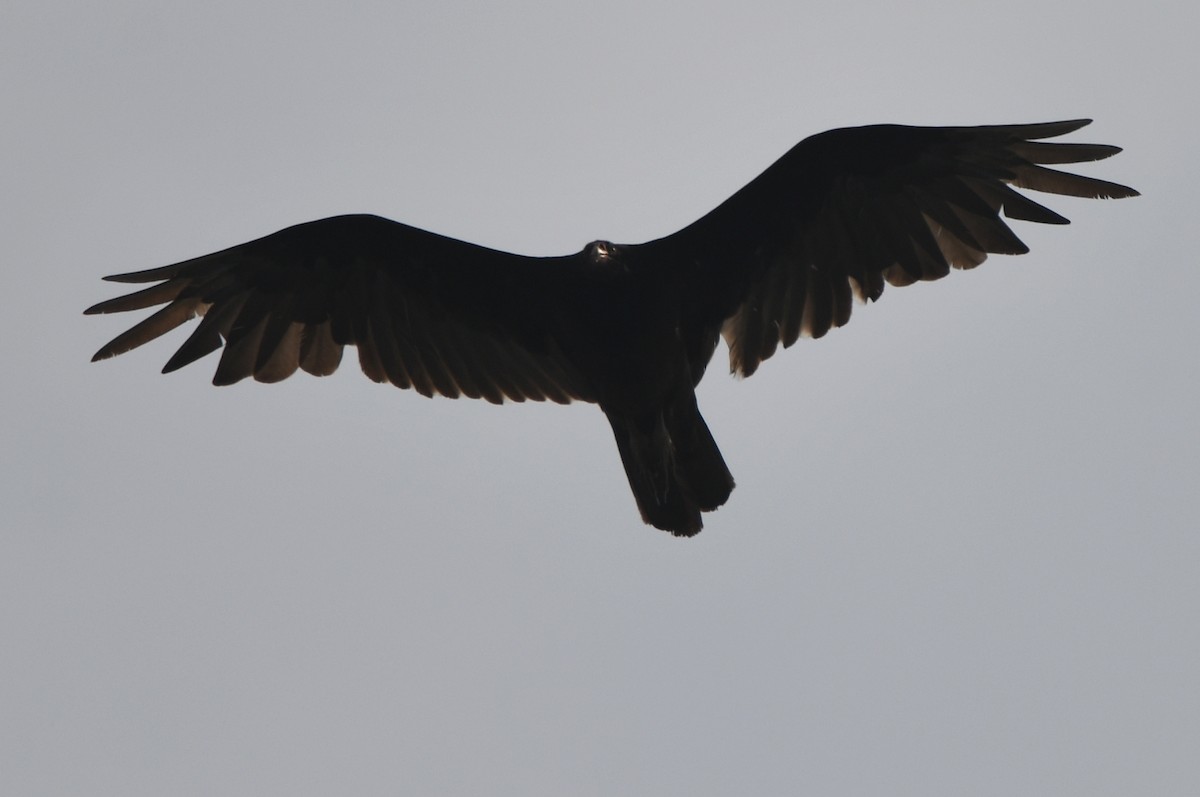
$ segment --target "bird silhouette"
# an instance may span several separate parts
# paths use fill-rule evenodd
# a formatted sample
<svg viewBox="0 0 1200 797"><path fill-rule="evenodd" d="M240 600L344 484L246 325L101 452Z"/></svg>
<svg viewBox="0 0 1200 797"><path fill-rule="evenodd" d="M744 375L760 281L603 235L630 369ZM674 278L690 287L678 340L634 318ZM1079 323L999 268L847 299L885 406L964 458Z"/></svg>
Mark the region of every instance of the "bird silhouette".
<svg viewBox="0 0 1200 797"><path fill-rule="evenodd" d="M899 286L943 277L953 268L974 268L991 253L1020 254L1029 251L1001 218L1062 225L1069 221L1013 188L1083 197L1116 198L1138 195L1132 188L1043 166L1100 160L1121 151L1110 145L1044 142L1089 124L1087 119L1036 124L948 127L880 125L832 130L805 139L714 210L677 232L642 244L590 243L576 254L537 258L493 250L371 215L343 215L300 224L253 241L165 267L109 276L111 282L156 284L88 308L88 315L164 306L98 350L94 361L127 352L199 316L200 322L162 370L169 373L223 347L213 384L228 385L246 378L275 383L299 369L318 376L334 373L346 346L355 346L366 376L429 396L596 403L608 418L636 503L645 522L683 537L701 530L702 515L726 503L735 482L696 404L695 389L723 336L732 372L747 377L778 349L805 335L818 338L849 321L854 298L877 301L888 284Z"/></svg>

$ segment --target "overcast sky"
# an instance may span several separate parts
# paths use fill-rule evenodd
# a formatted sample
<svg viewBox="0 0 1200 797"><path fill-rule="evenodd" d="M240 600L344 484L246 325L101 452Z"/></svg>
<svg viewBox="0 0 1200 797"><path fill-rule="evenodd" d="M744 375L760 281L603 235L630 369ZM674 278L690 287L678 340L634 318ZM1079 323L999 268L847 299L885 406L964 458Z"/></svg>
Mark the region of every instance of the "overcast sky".
<svg viewBox="0 0 1200 797"><path fill-rule="evenodd" d="M1197 9L1188 3L1006 2L490 4L342 3L15 2L0 27L0 267L3 412L0 423L0 793L15 795L471 794L1176 795L1200 793L1200 597L1196 158ZM722 346L698 397L739 486L696 539L678 540L641 524L605 420L596 408L432 400L371 382L350 366L330 378L212 388L213 357L166 377L158 372L185 332L95 366L89 356L136 317L82 317L82 308L119 292L100 276L176 262L328 214L369 211L478 243L529 254L572 253L594 237L633 243L670 233L714 207L804 136L833 127L880 122L971 125L1096 118L1072 140L1121 144L1126 152L1085 172L1138 187L1145 196L1115 203L1044 197L1072 226L1016 228L1033 251L934 283L893 290L822 341L803 340L744 382L727 377Z"/></svg>

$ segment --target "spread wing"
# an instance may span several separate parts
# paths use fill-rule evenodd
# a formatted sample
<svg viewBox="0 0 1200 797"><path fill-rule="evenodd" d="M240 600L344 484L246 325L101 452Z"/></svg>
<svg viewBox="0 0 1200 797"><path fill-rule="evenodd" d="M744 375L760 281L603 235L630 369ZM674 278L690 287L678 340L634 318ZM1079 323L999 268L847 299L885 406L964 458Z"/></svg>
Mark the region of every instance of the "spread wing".
<svg viewBox="0 0 1200 797"><path fill-rule="evenodd" d="M373 380L413 389L425 395L465 396L490 400L590 400L591 390L563 353L560 339L572 297L581 289L578 265L573 258L533 258L487 249L373 216L352 215L301 224L240 246L161 268L107 277L115 282L158 284L90 307L87 314L135 310L166 305L100 349L93 360L115 356L155 339L198 315L203 319L162 370L168 373L223 347L213 384L231 384L247 377L266 382L280 381L300 369L315 375L328 375L338 368L345 345L356 345L361 369Z"/></svg>
<svg viewBox="0 0 1200 797"><path fill-rule="evenodd" d="M789 347L802 333L817 338L850 320L853 295L872 302L881 296L886 282L897 286L944 277L953 268L975 268L991 253L1020 254L1029 251L1000 217L1060 225L1069 220L1015 191L1014 187L1081 197L1116 198L1138 195L1128 187L1042 166L1105 159L1121 150L1115 146L1040 141L1079 129L1090 119L1040 124L943 128L888 125L833 130L806 139L715 210L674 235L643 245L650 254L672 262L693 314L692 321L714 344L718 328L730 348L731 370L748 376L782 344Z"/></svg>

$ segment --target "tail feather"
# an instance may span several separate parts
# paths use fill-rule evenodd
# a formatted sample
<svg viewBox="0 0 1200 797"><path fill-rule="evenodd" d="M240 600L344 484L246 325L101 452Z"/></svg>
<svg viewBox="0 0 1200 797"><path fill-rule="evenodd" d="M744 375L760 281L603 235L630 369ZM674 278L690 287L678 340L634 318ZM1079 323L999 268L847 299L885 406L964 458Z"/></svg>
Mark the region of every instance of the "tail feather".
<svg viewBox="0 0 1200 797"><path fill-rule="evenodd" d="M645 522L679 536L693 536L703 528L701 513L715 509L726 501L734 486L733 479L708 428L697 409L694 395L687 396L662 411L631 415L606 412L638 507Z"/></svg>
<svg viewBox="0 0 1200 797"><path fill-rule="evenodd" d="M687 404L682 402L669 409L667 415L667 428L674 450L676 466L681 480L702 512L714 511L728 500L734 485L734 480L712 435L697 407L694 394L689 394Z"/></svg>

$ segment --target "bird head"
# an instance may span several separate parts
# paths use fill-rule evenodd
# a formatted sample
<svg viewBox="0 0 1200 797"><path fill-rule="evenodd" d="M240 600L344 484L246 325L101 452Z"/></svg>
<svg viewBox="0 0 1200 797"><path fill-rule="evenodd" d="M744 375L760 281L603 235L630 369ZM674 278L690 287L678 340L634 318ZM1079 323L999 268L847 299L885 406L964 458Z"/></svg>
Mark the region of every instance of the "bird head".
<svg viewBox="0 0 1200 797"><path fill-rule="evenodd" d="M583 253L589 264L596 266L613 266L621 264L621 252L618 246L608 241L597 240L588 244L584 249Z"/></svg>
<svg viewBox="0 0 1200 797"><path fill-rule="evenodd" d="M610 241L593 241L582 249L583 258L589 265L599 269L610 269L629 270L629 265L623 256L622 248Z"/></svg>

